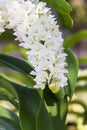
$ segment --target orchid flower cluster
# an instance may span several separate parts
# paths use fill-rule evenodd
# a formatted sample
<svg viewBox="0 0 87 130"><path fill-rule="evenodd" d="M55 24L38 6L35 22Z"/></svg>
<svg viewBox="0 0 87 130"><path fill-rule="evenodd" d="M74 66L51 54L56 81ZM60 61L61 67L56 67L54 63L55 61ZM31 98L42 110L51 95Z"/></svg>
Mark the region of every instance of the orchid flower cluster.
<svg viewBox="0 0 87 130"><path fill-rule="evenodd" d="M35 78L34 79L36 83L34 87L34 88L38 88L45 89L46 85L48 85L51 91L54 93L58 92L59 88L67 85L67 77L66 75L68 72L66 68L67 64L65 61L67 56L64 52L63 43L62 33L59 30L59 25L58 25L55 17L52 13L51 9L46 6L48 5L44 2L40 2L37 0L25 0L27 1L21 0L0 0L0 33L4 32L6 28L7 29L12 29L14 32L15 37L16 35L16 41L17 39L20 43L19 45L27 49L28 60L32 65L34 68L34 70L29 74L34 75Z"/></svg>

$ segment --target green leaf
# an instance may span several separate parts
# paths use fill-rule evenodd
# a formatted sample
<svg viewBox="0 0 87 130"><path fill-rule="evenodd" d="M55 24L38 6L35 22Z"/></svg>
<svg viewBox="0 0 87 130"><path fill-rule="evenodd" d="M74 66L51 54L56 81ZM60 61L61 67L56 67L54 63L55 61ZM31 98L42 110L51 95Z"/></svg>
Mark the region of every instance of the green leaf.
<svg viewBox="0 0 87 130"><path fill-rule="evenodd" d="M58 17L62 25L68 28L71 28L73 24L72 20L70 16L70 13L72 9L71 8L69 4L64 0L40 0L45 2L46 2L46 3L54 9L55 9L58 14Z"/></svg>
<svg viewBox="0 0 87 130"><path fill-rule="evenodd" d="M65 123L65 119L67 111L67 99L65 98L61 100L58 100L52 92L48 89L50 91L44 90L44 93L45 101L42 97L42 101L41 103L41 99L36 89L33 89L21 86L21 85L14 83L10 81L8 81L16 90L19 97L20 111L20 119L22 130L27 130L25 129L34 130L48 130L48 128L53 129L51 130L62 129L66 130L66 128L64 124ZM43 119L45 119L44 122L43 121ZM8 80L4 79L5 80L7 81ZM43 123L43 127L42 126Z"/></svg>
<svg viewBox="0 0 87 130"><path fill-rule="evenodd" d="M17 71L28 74L33 70L33 67L31 65L24 61L15 57L10 56L8 55L0 54L0 63L2 63L7 66Z"/></svg>
<svg viewBox="0 0 87 130"><path fill-rule="evenodd" d="M83 30L82 30L71 35L67 37L64 41L64 45L68 47L72 47L80 41L84 39L87 39L87 29Z"/></svg>
<svg viewBox="0 0 87 130"><path fill-rule="evenodd" d="M36 118L40 102L40 98L36 90L27 88L23 88L22 86L22 88L18 86L17 86L16 90L17 90L19 96L20 110L20 118L22 129L23 130L29 130L27 129L31 130L35 130L36 128L35 129L36 125Z"/></svg>
<svg viewBox="0 0 87 130"><path fill-rule="evenodd" d="M68 65L67 67L68 73L67 75L68 79L68 86L65 87L66 94L71 97L72 96L75 89L77 79L78 73L78 61L76 57L70 49L66 48L65 47L65 52L67 55L66 61Z"/></svg>
<svg viewBox="0 0 87 130"><path fill-rule="evenodd" d="M21 73L8 68L5 69L5 67L1 67L1 69L0 76L12 81L17 83L31 87L33 87L35 84L34 78L29 75L24 74L26 73Z"/></svg>
<svg viewBox="0 0 87 130"><path fill-rule="evenodd" d="M0 100L7 101L9 101L17 110L18 108L18 104L12 96L8 91L0 86ZM9 96L11 95L11 97Z"/></svg>
<svg viewBox="0 0 87 130"><path fill-rule="evenodd" d="M29 130L27 129L31 130L35 130L36 124L36 118L40 102L40 97L36 89L33 89L21 86L21 85L13 83L14 82L10 82L14 87L16 90L18 94L19 98L20 112L19 110L20 116L20 120L22 128L22 130Z"/></svg>
<svg viewBox="0 0 87 130"><path fill-rule="evenodd" d="M73 21L71 17L70 16L70 15L59 14L58 17L60 21L60 22L64 27L68 28L72 28L73 24Z"/></svg>
<svg viewBox="0 0 87 130"><path fill-rule="evenodd" d="M85 64L87 64L87 57L83 57L78 59L80 65Z"/></svg>
<svg viewBox="0 0 87 130"><path fill-rule="evenodd" d="M14 104L14 108L15 106L17 110L18 108L18 104L16 100L18 99L17 93L16 92L12 85L5 79L2 77L0 77L0 100L2 100L9 101L13 106Z"/></svg>
<svg viewBox="0 0 87 130"><path fill-rule="evenodd" d="M57 99L53 93L48 89L49 90L45 89L43 98L38 112L37 125L37 129L35 130L49 130L47 129L54 130L66 130L65 123L65 119L67 111L67 101L66 99L58 100Z"/></svg>
<svg viewBox="0 0 87 130"><path fill-rule="evenodd" d="M10 98L12 96L14 99L18 99L18 97L17 94L14 88L13 88L13 86L9 83L8 80L7 80L4 78L0 76L0 87L2 87L5 89L11 94L9 95ZM11 96L10 95L11 95Z"/></svg>
<svg viewBox="0 0 87 130"><path fill-rule="evenodd" d="M26 85L28 87L33 87L35 85L35 81L34 81L33 77L30 76L22 73L18 73L15 75L13 75L14 79L14 83L16 79L16 82L22 85ZM12 78L10 77L9 77L10 79ZM18 75L17 76L17 74L18 74Z"/></svg>
<svg viewBox="0 0 87 130"><path fill-rule="evenodd" d="M29 74L33 69L33 67L26 62L22 60L15 57L10 56L2 54L0 54L0 62L7 66L8 67L13 69L14 70L6 69L5 72L2 66L0 67L2 67L2 71L4 71L4 74L2 75L7 75L5 77L15 82L19 82L18 83L32 87L33 87L35 83L32 76L29 75ZM17 71L12 71L15 70ZM1 76L1 72L0 74Z"/></svg>
<svg viewBox="0 0 87 130"><path fill-rule="evenodd" d="M54 104L56 103L57 107L56 111L54 112L59 113L60 117L61 120L65 122L65 118L66 118L67 110L68 109L67 106L69 105L67 104L67 98L66 95L64 95L65 93L60 92L60 94L59 95L57 94L57 96L49 90L49 88L47 87L45 88L45 90L44 90L44 98L45 98L46 103L48 106L52 106L53 107ZM61 95L63 95L62 97ZM58 112L56 112L58 110ZM60 94L62 94L60 95ZM53 112L53 110L52 111ZM61 91L61 90L60 91ZM58 92L59 93L59 92ZM60 97L59 97L60 96Z"/></svg>
<svg viewBox="0 0 87 130"><path fill-rule="evenodd" d="M13 96L9 91L4 88L0 86L0 96L3 94L9 96L11 98L13 98Z"/></svg>
<svg viewBox="0 0 87 130"><path fill-rule="evenodd" d="M33 87L35 84L34 78L29 75L26 75L26 74L15 71L8 69L7 68L4 73L0 73L1 77L3 77L7 79L17 83L23 85L31 87ZM3 68L2 71L4 71L3 69L5 68Z"/></svg>
<svg viewBox="0 0 87 130"><path fill-rule="evenodd" d="M1 130L16 130L12 125L3 119L0 118L0 126Z"/></svg>
<svg viewBox="0 0 87 130"><path fill-rule="evenodd" d="M4 128L6 128L6 130L10 130L11 129L12 130L21 130L19 123L19 120L16 114L9 110L1 106L0 107L0 124L3 124L1 126ZM8 128L9 128L9 129L8 129Z"/></svg>
<svg viewBox="0 0 87 130"><path fill-rule="evenodd" d="M36 118L38 111L41 99L39 94L37 90L38 89L33 89L23 86L7 80L7 79L4 78L4 82L6 79L6 82L9 82L17 92L19 99L19 105L20 109L19 111L20 115L20 119L22 130L29 130L27 129L31 130L35 130L36 128Z"/></svg>

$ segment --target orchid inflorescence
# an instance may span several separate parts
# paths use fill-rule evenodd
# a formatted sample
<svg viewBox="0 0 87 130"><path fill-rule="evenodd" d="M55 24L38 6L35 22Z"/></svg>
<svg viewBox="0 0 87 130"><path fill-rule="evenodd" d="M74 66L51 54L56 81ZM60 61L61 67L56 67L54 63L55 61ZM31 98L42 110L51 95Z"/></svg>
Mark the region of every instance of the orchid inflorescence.
<svg viewBox="0 0 87 130"><path fill-rule="evenodd" d="M21 46L27 49L28 60L32 65L34 68L34 69L30 74L35 76L34 80L36 83L34 86L34 88L39 88L43 89L48 85L51 91L54 93L58 92L59 88L67 85L67 77L66 75L68 72L66 68L67 64L65 60L66 60L66 53L64 53L63 41L62 34L59 29L59 25L58 25L55 17L52 13L51 9L49 8L45 2L40 2L37 0L26 0L28 1L20 0L7 0L9 1L4 0L0 0L0 33L2 33L6 30L4 29L11 29L15 32L13 33L16 37L16 41L17 39L20 43L19 46Z"/></svg>

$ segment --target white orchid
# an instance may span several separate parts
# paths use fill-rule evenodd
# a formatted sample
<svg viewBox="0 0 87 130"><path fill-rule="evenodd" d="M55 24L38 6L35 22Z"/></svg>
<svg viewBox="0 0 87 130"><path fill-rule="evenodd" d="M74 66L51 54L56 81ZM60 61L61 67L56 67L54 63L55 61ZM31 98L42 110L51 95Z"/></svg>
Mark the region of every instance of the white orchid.
<svg viewBox="0 0 87 130"><path fill-rule="evenodd" d="M9 29L9 28L14 30L14 35L17 37L16 40L19 40L21 43L18 45L22 46L28 50L27 52L28 56L28 61L33 65L34 69L30 74L34 75L36 84L34 87L43 89L48 85L51 91L56 92L58 92L59 88L67 85L67 79L66 74L68 73L66 68L67 64L65 61L66 59L66 54L64 53L63 42L62 34L59 30L59 25L57 25L56 18L51 13L51 9L47 7L46 3L33 0L32 1L28 0L26 1L22 0L8 0L8 2L5 0L1 0L0 4L4 6L1 6L0 9L0 33L2 33L5 29L5 28Z"/></svg>

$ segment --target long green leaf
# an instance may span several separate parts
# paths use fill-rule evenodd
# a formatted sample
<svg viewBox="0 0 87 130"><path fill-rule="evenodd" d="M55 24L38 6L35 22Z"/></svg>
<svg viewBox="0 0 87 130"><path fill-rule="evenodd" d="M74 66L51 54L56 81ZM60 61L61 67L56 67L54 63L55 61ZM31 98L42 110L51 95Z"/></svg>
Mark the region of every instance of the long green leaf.
<svg viewBox="0 0 87 130"><path fill-rule="evenodd" d="M16 92L12 85L6 80L4 78L0 76L0 87L2 87L8 91L9 93L10 94L9 96L10 98L10 95L15 99L18 99L17 93Z"/></svg>
<svg viewBox="0 0 87 130"><path fill-rule="evenodd" d="M67 76L68 80L68 86L66 86L62 88L61 87L59 92L55 94L55 96L58 100L62 99L67 95L71 97L72 96L75 89L77 79L78 73L78 61L76 57L73 53L69 48L65 48L65 52L67 55L66 61L67 63L67 68L68 72Z"/></svg>
<svg viewBox="0 0 87 130"><path fill-rule="evenodd" d="M17 90L19 96L20 108L20 119L22 127L22 130L35 130L36 128L35 129L36 125L36 118L40 102L40 98L36 90L27 88L17 88L20 86L16 86L16 90Z"/></svg>
<svg viewBox="0 0 87 130"><path fill-rule="evenodd" d="M84 39L87 39L87 29L83 30L82 30L71 35L66 38L64 42L64 45L68 47L72 47L80 41Z"/></svg>
<svg viewBox="0 0 87 130"><path fill-rule="evenodd" d="M73 21L70 15L58 14L58 17L60 21L60 24L61 22L63 26L67 28L72 28L73 24Z"/></svg>
<svg viewBox="0 0 87 130"><path fill-rule="evenodd" d="M11 98L15 97L7 90L3 87L0 86L0 96L3 94L9 96Z"/></svg>
<svg viewBox="0 0 87 130"><path fill-rule="evenodd" d="M28 87L29 85L29 87L33 87L35 84L35 80L34 82L33 77L30 76L22 73L18 73L18 75L14 76L16 75L13 75L14 79L14 81L17 80L19 81L17 82ZM10 78L11 78L11 77L10 76Z"/></svg>
<svg viewBox="0 0 87 130"><path fill-rule="evenodd" d="M14 100L16 99L9 97L9 93L7 93L6 89L5 91L6 91L5 95L0 89L0 100L7 101L11 103L16 109L18 109L18 105L17 101ZM0 87L1 89L1 85Z"/></svg>
<svg viewBox="0 0 87 130"><path fill-rule="evenodd" d="M3 124L2 127L0 127L0 128L8 130L11 129L11 130L21 130L20 126L17 126L17 124L13 121L12 120L4 117L0 117L1 120L3 120L4 123ZM0 123L2 123L0 122ZM0 126L1 126L1 125Z"/></svg>
<svg viewBox="0 0 87 130"><path fill-rule="evenodd" d="M65 122L66 115L67 113L67 108L68 110L67 105L68 107L67 103L67 99L66 95L64 95L62 92L61 95L59 94L60 98L55 96L55 94L51 92L48 88L47 86L46 89L44 91L44 96L46 103L48 106L52 106L53 108L53 106L56 102L57 107L55 113L57 110L59 115L58 116L60 117L61 121ZM63 94L63 97L61 96ZM55 106L54 105L54 107L55 107Z"/></svg>
<svg viewBox="0 0 87 130"><path fill-rule="evenodd" d="M0 76L10 80L17 83L31 87L33 87L35 85L35 81L34 81L33 77L29 76L31 75L26 75L25 73L21 73L10 69L9 68L3 69L6 67L1 67L1 69Z"/></svg>
<svg viewBox="0 0 87 130"><path fill-rule="evenodd" d="M4 78L1 78L5 80L4 81L6 80L6 82L9 82L17 92L19 99L19 105L20 109L19 111L20 115L20 119L22 130L36 130L36 118L38 111L41 99L39 95L39 94L36 89L32 89L18 84L10 81Z"/></svg>
<svg viewBox="0 0 87 130"><path fill-rule="evenodd" d="M0 118L0 126L1 130L16 130L11 124L4 120Z"/></svg>
<svg viewBox="0 0 87 130"><path fill-rule="evenodd" d="M68 72L68 76L67 74L68 80L68 86L66 87L65 88L67 94L71 97L75 89L77 79L78 73L78 61L76 57L70 49L66 48L65 47L65 52L67 55L66 61L68 64L67 68Z"/></svg>
<svg viewBox="0 0 87 130"><path fill-rule="evenodd" d="M15 100L19 99L18 98L17 94L15 90L11 84L6 80L2 77L0 75L0 100L4 100L9 101L13 106L14 104L14 108L15 106L17 110L18 108L18 104Z"/></svg>
<svg viewBox="0 0 87 130"><path fill-rule="evenodd" d="M19 114L20 112L20 120L22 128L22 130L28 130L26 129L31 130L35 130L36 128L36 118L40 102L40 97L36 89L27 88L22 86L21 85L10 82L14 87L15 88L17 92L19 97L20 110Z"/></svg>
<svg viewBox="0 0 87 130"><path fill-rule="evenodd" d="M55 9L58 14L58 17L62 25L68 28L71 28L73 24L72 20L70 16L71 8L69 4L64 0L40 0L46 2L47 2L48 6L49 5L54 9Z"/></svg>
<svg viewBox="0 0 87 130"><path fill-rule="evenodd" d="M28 74L33 70L33 67L24 61L15 57L10 56L2 54L0 54L0 63L2 63L7 66L17 71Z"/></svg>
<svg viewBox="0 0 87 130"><path fill-rule="evenodd" d="M50 90L47 91L46 89L44 92L44 96L42 100L42 101L38 114L37 125L37 129L35 130L49 130L47 129L54 130L66 130L65 123L64 125L65 121L65 117L67 112L67 100L63 99L64 100L60 100L58 101ZM45 101L44 99L45 97ZM43 127L42 125L43 123Z"/></svg>
<svg viewBox="0 0 87 130"><path fill-rule="evenodd" d="M19 120L16 114L9 110L1 106L0 107L0 119L1 119L7 123L9 127L10 124L9 130L10 128L11 126L12 128L12 130L21 130L19 123ZM3 127L5 127L4 125ZM5 129L7 130L7 128ZM1 123L1 122L0 121L0 123Z"/></svg>

